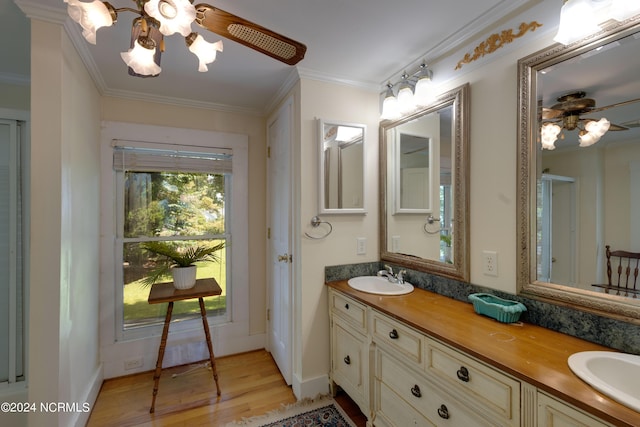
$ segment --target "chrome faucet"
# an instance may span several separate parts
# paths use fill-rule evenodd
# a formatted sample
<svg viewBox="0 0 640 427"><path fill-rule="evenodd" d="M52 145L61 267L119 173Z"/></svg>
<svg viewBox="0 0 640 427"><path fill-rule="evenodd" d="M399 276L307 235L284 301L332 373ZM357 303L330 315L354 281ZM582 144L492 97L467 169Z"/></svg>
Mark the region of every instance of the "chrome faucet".
<svg viewBox="0 0 640 427"><path fill-rule="evenodd" d="M404 274L406 274L406 270L401 270L395 275L391 266L385 265L383 270L378 271L377 275L381 277L387 277L389 282L403 284L404 282Z"/></svg>

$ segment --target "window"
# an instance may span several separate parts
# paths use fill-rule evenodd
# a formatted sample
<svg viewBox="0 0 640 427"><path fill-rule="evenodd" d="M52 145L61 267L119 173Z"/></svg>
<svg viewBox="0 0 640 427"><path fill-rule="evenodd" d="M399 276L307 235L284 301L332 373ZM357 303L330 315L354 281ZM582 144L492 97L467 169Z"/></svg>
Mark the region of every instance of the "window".
<svg viewBox="0 0 640 427"><path fill-rule="evenodd" d="M26 170L23 164L26 158L23 154L25 148L25 122L0 119L0 386L10 386L17 382L24 381L25 333L24 328L25 314L24 269L24 259L26 236L23 219L26 214L23 205L25 199L23 174Z"/></svg>
<svg viewBox="0 0 640 427"><path fill-rule="evenodd" d="M116 269L115 275L119 291L118 317L122 332L160 324L165 320L166 304L147 304L149 289L143 280L154 267L154 256L141 249L141 243L151 241L166 241L178 245L226 243L226 247L220 253L220 262L201 265L198 269L197 278L215 277L223 291L220 296L205 298L205 306L209 316L227 318L229 309L228 301L231 285L230 252L226 248L231 244L230 225L231 174L232 157L229 151L219 150L203 152L142 148L136 147L132 142L131 146L117 146L114 150L113 166L116 173L116 237L115 241ZM200 316L198 300L175 302L173 313L174 321L186 320ZM169 276L161 281L172 281Z"/></svg>

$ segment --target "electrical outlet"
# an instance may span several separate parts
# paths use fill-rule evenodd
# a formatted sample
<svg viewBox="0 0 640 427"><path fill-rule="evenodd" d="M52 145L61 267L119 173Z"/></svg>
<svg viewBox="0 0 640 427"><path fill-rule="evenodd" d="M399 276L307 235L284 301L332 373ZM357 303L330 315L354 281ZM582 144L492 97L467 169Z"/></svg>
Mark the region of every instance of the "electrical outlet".
<svg viewBox="0 0 640 427"><path fill-rule="evenodd" d="M141 356L140 358L125 360L124 365L124 369L126 370L130 370L143 367L143 359Z"/></svg>
<svg viewBox="0 0 640 427"><path fill-rule="evenodd" d="M366 253L366 238L362 237L360 237L356 239L357 241L357 249L356 254L359 255L365 255Z"/></svg>
<svg viewBox="0 0 640 427"><path fill-rule="evenodd" d="M483 274L490 276L498 276L498 256L497 252L493 251L483 251Z"/></svg>

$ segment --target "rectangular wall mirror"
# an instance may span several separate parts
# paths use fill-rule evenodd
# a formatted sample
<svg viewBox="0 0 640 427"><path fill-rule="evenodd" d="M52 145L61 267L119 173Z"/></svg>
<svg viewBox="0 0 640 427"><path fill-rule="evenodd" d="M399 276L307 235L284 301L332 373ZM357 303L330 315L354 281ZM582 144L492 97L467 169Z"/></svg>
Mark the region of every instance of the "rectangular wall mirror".
<svg viewBox="0 0 640 427"><path fill-rule="evenodd" d="M620 23L611 23L604 31L568 46L555 44L521 59L518 63L519 99L519 132L517 230L519 255L517 275L519 289L523 295L550 301L626 321L640 323L640 298L632 291L615 289L607 293L603 287L609 283L607 249L634 252L640 251L640 229L637 225L640 170L640 81L637 76L640 65L640 19L636 18ZM594 126L603 121L608 121L607 129L597 134Z"/></svg>
<svg viewBox="0 0 640 427"><path fill-rule="evenodd" d="M340 122L341 121L318 119L319 172L319 214L366 214L364 195L365 181L365 169L364 165L366 125Z"/></svg>
<svg viewBox="0 0 640 427"><path fill-rule="evenodd" d="M468 191L469 98L470 86L466 84L437 97L433 103L407 116L394 121L385 121L380 124L380 214L381 218L380 233L381 260L390 262L418 270L467 281L469 276L468 231L469 206Z"/></svg>

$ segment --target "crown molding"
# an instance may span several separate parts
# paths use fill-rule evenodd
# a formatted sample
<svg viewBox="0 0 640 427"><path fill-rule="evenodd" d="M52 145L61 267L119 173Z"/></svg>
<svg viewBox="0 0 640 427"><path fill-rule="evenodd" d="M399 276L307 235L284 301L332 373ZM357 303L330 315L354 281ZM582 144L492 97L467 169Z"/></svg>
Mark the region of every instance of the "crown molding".
<svg viewBox="0 0 640 427"><path fill-rule="evenodd" d="M488 29L511 14L526 6L530 8L542 0L502 0L486 12L452 32L450 36L444 39L423 54L395 72L383 81L378 83L378 91L382 87L383 92L386 88L386 82L397 80L404 70L409 69L415 69L428 58L431 61L435 61L440 58L465 46L472 38L477 37L480 33L488 31Z"/></svg>

